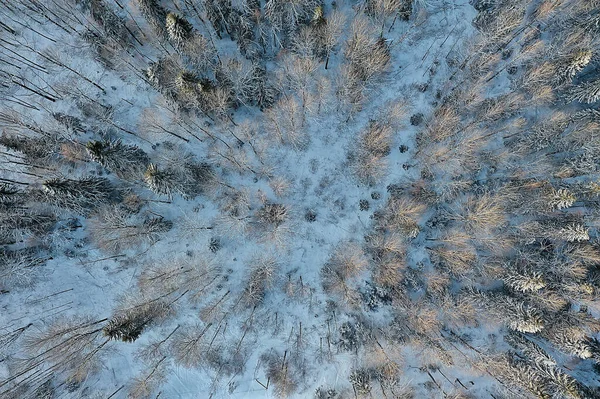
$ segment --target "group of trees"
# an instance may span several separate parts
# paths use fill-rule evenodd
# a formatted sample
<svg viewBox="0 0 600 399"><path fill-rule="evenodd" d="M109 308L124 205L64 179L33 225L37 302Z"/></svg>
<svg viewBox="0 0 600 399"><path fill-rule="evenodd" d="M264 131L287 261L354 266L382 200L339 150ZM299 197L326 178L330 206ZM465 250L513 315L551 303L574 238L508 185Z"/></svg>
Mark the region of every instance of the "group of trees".
<svg viewBox="0 0 600 399"><path fill-rule="evenodd" d="M1 337L0 356L8 365L9 377L0 382L0 397L49 396L79 389L118 345L137 345L140 337L150 329L169 329L166 336L151 340L140 350L141 373L107 397L126 392L132 398L155 395L173 365L212 370L215 391L222 377L242 374L259 330L254 318L281 281L281 265L274 255L258 254L243 271L225 270L188 252L184 258L142 261L143 255L161 240L172 235L215 231L206 244L208 250L218 254L223 242L241 235L265 246L285 247L294 228L296 209L283 198L291 184L273 175L268 153L280 144L306 150L317 117L327 116L334 109L358 112L367 92L390 65L391 53L382 28L392 19L409 19L412 2L364 3L348 31L351 16L347 8L313 1L160 1L52 0L32 3L20 0L0 5L7 22L0 25L4 38L0 52L3 106L0 116L4 129L0 137L3 172L0 182L0 294L23 290L44 275L44 262L64 255L86 257L79 249L100 249L108 259L123 259L122 266L143 262L134 292L121 296L106 319L73 316L36 321L35 333L29 325ZM301 387L308 368L308 333L301 324L292 326L285 350L264 356L265 375L279 397L289 396ZM359 244L340 245L322 270L324 290L333 296L340 295L355 307L359 304L361 292L357 282L368 264ZM361 182L381 177L393 134L403 116L381 114L356 145L355 171ZM173 219L168 205L181 200L191 202L201 196L198 202L219 201L219 216L211 220ZM232 172L258 180L267 177L276 200L264 196L250 197L244 187L235 187L227 179ZM289 297L315 306L316 286L303 282L301 275ZM168 328L180 310L198 307L199 320ZM283 340L284 313L268 314L278 340ZM321 339L319 357L331 358L334 330ZM250 129L236 122L236 109L256 119ZM377 366L362 376L380 378ZM230 39L238 43L233 52L225 41ZM352 377L349 384L366 393ZM373 167L359 166L374 157ZM333 388L322 393L337 396Z"/></svg>
<svg viewBox="0 0 600 399"><path fill-rule="evenodd" d="M583 27L589 15L597 12L597 5L576 1L561 4L554 2L479 2L475 4L479 13L474 23L480 32L460 62L460 69L453 75L429 121L417 134L416 157L421 175L394 188L404 199L400 213L389 202L381 212L383 222L410 210L410 201L423 205L426 217L415 221L419 229L408 245L408 249L424 247L429 255L417 280L406 271L403 284L422 293L423 307L436 306L447 309L435 317L446 328L458 332L465 323L492 323L515 350L497 349L494 360L485 369L501 382L501 389L535 397L595 397L595 391L558 358L564 354L596 362L598 324L594 315L596 310L598 253L596 224L597 202L592 191L598 177L596 168L590 164L595 148L594 101L593 83L597 72L591 61L597 50L597 41ZM502 79L507 79L503 90L491 97L485 94ZM449 313L467 316L461 323L446 318ZM402 229L395 227L390 231L400 233ZM382 273L379 265L374 272Z"/></svg>
<svg viewBox="0 0 600 399"><path fill-rule="evenodd" d="M103 358L119 345L139 346L140 374L107 397L126 392L133 398L157 397L172 367L203 369L213 380L210 394L247 371L249 358L258 360L254 381L282 398L313 389L316 398L413 397L425 389L468 398L469 387L451 372L471 368L499 395L580 398L597 397L590 377L600 360L597 296L600 289L598 233L599 81L596 64L599 3L587 1L475 1L477 34L460 51L440 52L454 28L439 47L434 42L421 60L433 49L435 60L425 71L429 82L418 89L434 108L430 115L409 118L417 131L408 178L388 186L384 199L372 210L364 199L359 211L373 211L370 222L330 247L319 263L296 271L277 258L296 237L298 224L321 222L320 210L298 215L296 182L277 175L277 150L303 153L334 118L353 136L344 151L348 182L370 191L391 180L391 157L406 125L408 105L400 92L370 115L361 114L378 82L395 65L396 45L425 22L426 2L403 0L367 0L350 7L311 0L174 1L18 0L0 5L7 22L0 22L0 95L2 99L0 149L0 296L17 294L42 277L45 263L77 248L95 249L138 266L129 293L118 298L105 319L75 316L33 323L0 335L0 364L6 360L8 377L0 383L0 397L39 397L85 385L89 375L100 371ZM307 386L314 359L327 363L340 351L354 359L344 384L316 388ZM143 255L160 241L173 237L195 243L185 254L146 259ZM307 314L325 313L325 324L309 329L296 316L306 310ZM251 356L269 328L274 347L259 356ZM400 21L410 22L396 44L387 39ZM415 367L421 382L404 384L402 374ZM253 246L251 255L231 253L241 243ZM448 69L448 79L434 78L439 64ZM487 337L471 334L484 324L491 333ZM287 302L298 306L287 315Z"/></svg>

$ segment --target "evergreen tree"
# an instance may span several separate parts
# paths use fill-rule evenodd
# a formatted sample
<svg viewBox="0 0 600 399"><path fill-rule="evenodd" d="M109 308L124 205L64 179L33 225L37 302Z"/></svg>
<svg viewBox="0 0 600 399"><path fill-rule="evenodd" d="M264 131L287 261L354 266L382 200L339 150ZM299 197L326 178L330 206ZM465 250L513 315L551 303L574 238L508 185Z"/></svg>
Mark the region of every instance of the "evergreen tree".
<svg viewBox="0 0 600 399"><path fill-rule="evenodd" d="M36 137L20 136L3 133L0 136L0 145L12 150L19 152L26 156L28 162L32 164L44 164L54 157L58 150L59 141L49 137Z"/></svg>
<svg viewBox="0 0 600 399"><path fill-rule="evenodd" d="M512 313L508 314L509 323L508 324L510 328L516 331L524 333L536 333L540 331L544 328L544 320L540 312L536 308L521 302L516 302L512 301L507 301L510 307L509 313L512 309Z"/></svg>
<svg viewBox="0 0 600 399"><path fill-rule="evenodd" d="M600 100L600 79L597 79L590 82L586 82L576 86L572 88L567 98L571 101L576 101L588 104L592 104Z"/></svg>
<svg viewBox="0 0 600 399"><path fill-rule="evenodd" d="M167 11L159 4L158 0L135 0L142 14L158 35L162 38L166 38L167 36L166 28L165 24L167 16Z"/></svg>
<svg viewBox="0 0 600 399"><path fill-rule="evenodd" d="M528 390L541 399L551 399L552 395L549 387L548 380L536 369L522 361L512 360L510 361L511 379L518 381L521 384Z"/></svg>
<svg viewBox="0 0 600 399"><path fill-rule="evenodd" d="M585 50L580 50L558 61L558 74L556 79L559 84L569 82L582 70L591 62L593 54L591 50L583 49Z"/></svg>
<svg viewBox="0 0 600 399"><path fill-rule="evenodd" d="M115 192L112 186L108 180L104 178L90 176L74 180L57 178L45 181L42 186L44 198L51 204L63 208L72 209L80 213L86 213L90 210L103 204L107 204L113 200Z"/></svg>
<svg viewBox="0 0 600 399"><path fill-rule="evenodd" d="M266 66L258 62L254 62L252 68L252 79L251 84L254 89L252 97L256 105L262 110L269 108L273 105L277 96L277 92L273 85L268 82Z"/></svg>
<svg viewBox="0 0 600 399"><path fill-rule="evenodd" d="M23 193L14 185L7 183L0 183L0 209L5 209L23 203L24 199Z"/></svg>
<svg viewBox="0 0 600 399"><path fill-rule="evenodd" d="M562 239L568 242L575 242L588 241L590 238L588 231L583 225L577 224L573 224L566 227L560 228L556 231L555 236L557 238Z"/></svg>
<svg viewBox="0 0 600 399"><path fill-rule="evenodd" d="M62 125L66 127L70 132L77 133L84 133L85 129L80 119L74 116L73 116L58 112L54 112L56 113L52 113L52 117Z"/></svg>
<svg viewBox="0 0 600 399"><path fill-rule="evenodd" d="M556 361L544 350L540 346L526 338L527 337L517 332L513 332L506 335L504 338L506 342L516 349L520 351L540 370L548 368L552 368L556 366Z"/></svg>
<svg viewBox="0 0 600 399"><path fill-rule="evenodd" d="M120 340L126 342L133 342L139 338L145 328L157 319L165 316L170 311L170 306L163 302L151 302L133 308L115 316L111 319L103 329L104 335L113 340Z"/></svg>
<svg viewBox="0 0 600 399"><path fill-rule="evenodd" d="M230 21L230 17L232 13L232 7L231 0L204 0L204 7L207 17L213 26L217 35L221 40L222 34L224 32L231 35Z"/></svg>
<svg viewBox="0 0 600 399"><path fill-rule="evenodd" d="M314 14L315 10L321 5L319 0L302 0L298 1L282 0L268 0L265 5L265 15L271 27L273 34L276 38L276 45L280 47L287 47L290 40L301 24L309 23Z"/></svg>
<svg viewBox="0 0 600 399"><path fill-rule="evenodd" d="M561 189L555 190L551 193L549 200L549 204L551 208L560 210L571 207L575 203L577 199L573 193L566 189L562 188Z"/></svg>
<svg viewBox="0 0 600 399"><path fill-rule="evenodd" d="M146 170L144 177L146 184L150 190L157 194L166 195L170 198L177 191L178 185L175 173L169 170L160 170L156 165L151 163Z"/></svg>
<svg viewBox="0 0 600 399"><path fill-rule="evenodd" d="M128 35L126 26L124 20L119 17L103 0L76 0L83 6L84 10L88 11L92 17L108 36L118 43L126 42Z"/></svg>
<svg viewBox="0 0 600 399"><path fill-rule="evenodd" d="M543 288L547 285L542 276L541 273L535 271L529 272L522 272L512 269L514 270L509 270L508 274L503 279L504 283L511 288L517 291L522 292L532 292L537 291Z"/></svg>
<svg viewBox="0 0 600 399"><path fill-rule="evenodd" d="M399 18L405 21L409 20L413 12L413 0L401 0L400 3L397 14Z"/></svg>
<svg viewBox="0 0 600 399"><path fill-rule="evenodd" d="M175 96L176 80L183 68L177 58L173 57L164 57L155 62L151 63L144 71L149 83L157 90L167 97L172 98Z"/></svg>
<svg viewBox="0 0 600 399"><path fill-rule="evenodd" d="M164 219L163 217L154 217L147 219L143 222L142 229L145 235L149 235L150 236L170 231L173 225L172 221Z"/></svg>
<svg viewBox="0 0 600 399"><path fill-rule="evenodd" d="M168 36L169 40L173 43L176 48L181 49L184 47L185 43L191 39L193 35L193 28L189 22L183 18L173 13L168 13L166 17L166 29Z"/></svg>
<svg viewBox="0 0 600 399"><path fill-rule="evenodd" d="M25 207L19 206L12 209L8 209L7 211L0 213L0 245L13 244L18 240L22 240L27 237L36 236L42 236L50 231L57 220L55 214ZM0 204L0 209L2 208L2 204Z"/></svg>
<svg viewBox="0 0 600 399"><path fill-rule="evenodd" d="M87 152L91 159L101 165L121 178L128 179L135 178L142 175L142 173L146 168L149 162L147 154L135 145L124 145L122 141L118 140L89 141L86 146Z"/></svg>
<svg viewBox="0 0 600 399"><path fill-rule="evenodd" d="M548 329L546 336L551 342L567 353L582 359L589 359L597 356L598 350L598 346L596 342L589 339L581 329L575 326L567 325L558 325Z"/></svg>
<svg viewBox="0 0 600 399"><path fill-rule="evenodd" d="M11 288L11 285L18 286L25 286L31 283L36 273L38 267L44 264L46 260L40 253L40 248L31 247L16 250L0 249L0 289L4 289Z"/></svg>

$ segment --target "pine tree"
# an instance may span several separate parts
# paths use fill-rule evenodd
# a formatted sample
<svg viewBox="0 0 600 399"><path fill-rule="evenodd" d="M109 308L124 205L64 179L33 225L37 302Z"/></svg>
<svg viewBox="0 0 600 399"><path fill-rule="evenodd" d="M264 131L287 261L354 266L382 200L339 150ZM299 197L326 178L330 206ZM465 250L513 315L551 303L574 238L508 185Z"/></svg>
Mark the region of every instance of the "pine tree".
<svg viewBox="0 0 600 399"><path fill-rule="evenodd" d="M573 224L563 228L558 229L555 234L556 238L562 239L568 242L576 242L587 241L590 239L588 231L583 225L577 224Z"/></svg>
<svg viewBox="0 0 600 399"><path fill-rule="evenodd" d="M185 175L185 194L189 196L194 196L198 194L201 194L217 181L216 178L215 172L210 164L203 162L201 163L191 162L186 163L183 171Z"/></svg>
<svg viewBox="0 0 600 399"><path fill-rule="evenodd" d="M118 43L121 43L128 38L125 22L112 10L107 5L103 0L76 0L83 5L84 10L89 11L92 17L104 31L110 37Z"/></svg>
<svg viewBox="0 0 600 399"><path fill-rule="evenodd" d="M576 356L582 359L588 359L594 357L596 352L595 347L582 330L576 327L566 326L556 326L548 330L548 337L550 341L566 352L574 356Z"/></svg>
<svg viewBox="0 0 600 399"><path fill-rule="evenodd" d="M54 399L57 395L56 389L54 386L53 381L54 380L50 379L45 382L35 389L34 396L37 399Z"/></svg>
<svg viewBox="0 0 600 399"><path fill-rule="evenodd" d="M166 28L169 40L173 43L176 48L181 49L184 47L185 43L191 39L193 35L193 27L188 21L181 17L173 13L168 13L166 17Z"/></svg>
<svg viewBox="0 0 600 399"><path fill-rule="evenodd" d="M591 50L580 50L569 56L563 59L560 63L558 69L559 70L557 78L558 82L561 83L569 82L582 70L589 64L592 59L593 54Z"/></svg>
<svg viewBox="0 0 600 399"><path fill-rule="evenodd" d="M172 100L176 93L176 81L183 68L179 58L174 56L161 57L157 62L151 63L145 70L145 75L149 83L157 90L168 98Z"/></svg>
<svg viewBox="0 0 600 399"><path fill-rule="evenodd" d="M114 199L115 191L110 183L106 178L94 177L90 176L74 180L57 178L45 181L42 186L44 198L51 204L58 207L72 209L80 213L84 213L103 204L107 204Z"/></svg>
<svg viewBox="0 0 600 399"><path fill-rule="evenodd" d="M583 193L586 198L592 198L592 199L600 197L600 184L596 182L588 182L588 183L582 186L581 189Z"/></svg>
<svg viewBox="0 0 600 399"><path fill-rule="evenodd" d="M178 181L177 183L175 173L169 170L160 170L156 165L151 163L146 170L144 177L146 184L150 190L157 194L166 195L170 198L177 191Z"/></svg>
<svg viewBox="0 0 600 399"><path fill-rule="evenodd" d="M575 203L577 199L573 193L566 189L562 188L557 190L553 190L548 201L551 208L560 210L571 207Z"/></svg>
<svg viewBox="0 0 600 399"><path fill-rule="evenodd" d="M58 112L54 112L56 113L52 113L52 117L58 122L65 127L71 132L76 133L84 133L85 129L80 119L74 116L73 116Z"/></svg>
<svg viewBox="0 0 600 399"><path fill-rule="evenodd" d="M208 19L212 24L219 39L221 39L224 31L229 34L231 34L230 19L232 12L232 7L231 0L204 0L204 9Z"/></svg>
<svg viewBox="0 0 600 399"><path fill-rule="evenodd" d="M103 329L104 335L113 340L120 340L126 342L133 342L139 338L145 328L153 322L158 319L165 316L170 310L170 306L163 302L151 302L133 308L115 316L111 319Z"/></svg>
<svg viewBox="0 0 600 399"><path fill-rule="evenodd" d="M104 140L102 141L91 141L86 144L86 149L88 154L92 160L98 163L121 178L135 178L141 175L146 168L149 162L147 154L135 145L124 145L121 140Z"/></svg>
<svg viewBox="0 0 600 399"><path fill-rule="evenodd" d="M506 335L504 338L507 343L524 354L538 369L543 370L547 368L552 368L556 366L556 361L544 350L540 346L526 338L525 336L517 332L513 332Z"/></svg>
<svg viewBox="0 0 600 399"><path fill-rule="evenodd" d="M302 0L298 1L280 0L268 0L265 5L265 16L269 23L276 38L276 44L281 47L287 47L289 41L300 25L309 22L313 16L316 9L322 4L317 0Z"/></svg>
<svg viewBox="0 0 600 399"><path fill-rule="evenodd" d="M0 136L0 145L12 150L25 154L27 161L33 164L47 163L58 151L59 140L55 140L47 137L35 137L35 138L24 136L10 135L3 132Z"/></svg>
<svg viewBox="0 0 600 399"><path fill-rule="evenodd" d="M24 201L23 192L14 185L7 183L0 183L0 209L10 207L15 205L20 204Z"/></svg>
<svg viewBox="0 0 600 399"><path fill-rule="evenodd" d="M554 389L555 393L555 397L564 397L578 399L582 399L586 398L580 383L572 377L559 369L555 367L548 367L544 369L544 374L548 377L550 384Z"/></svg>
<svg viewBox="0 0 600 399"><path fill-rule="evenodd" d="M195 74L187 71L181 71L177 76L175 83L176 86L179 91L178 96L178 100L184 107L192 109L199 109L205 112L209 113L214 111L215 105L213 95L215 92L215 86L208 78L202 79L198 78Z"/></svg>
<svg viewBox="0 0 600 399"><path fill-rule="evenodd" d="M267 81L267 71L265 66L258 62L254 62L252 68L252 86L254 87L252 98L255 104L262 110L269 108L274 104L277 96L277 90Z"/></svg>
<svg viewBox="0 0 600 399"><path fill-rule="evenodd" d="M397 13L399 18L405 21L409 20L413 12L413 0L401 0L401 3L398 9L398 13Z"/></svg>
<svg viewBox="0 0 600 399"><path fill-rule="evenodd" d="M150 236L170 231L173 225L173 222L163 218L164 217L154 217L147 219L143 222L141 231L142 230L145 235L150 235Z"/></svg>
<svg viewBox="0 0 600 399"><path fill-rule="evenodd" d="M158 0L136 0L137 5L145 19L147 20L152 27L161 38L165 38L167 35L165 24L167 15L167 11L159 4Z"/></svg>
<svg viewBox="0 0 600 399"><path fill-rule="evenodd" d="M504 283L511 288L517 291L524 292L530 292L537 291L545 287L546 283L542 277L541 273L535 271L526 273L515 270L510 270L508 274L503 279Z"/></svg>
<svg viewBox="0 0 600 399"><path fill-rule="evenodd" d="M260 8L260 4L253 9L249 4L246 4L241 11L233 7L230 18L231 24L231 30L230 34L233 39L237 41L241 54L249 58L259 58L259 51L258 44L255 40L255 30L257 23L257 18L253 10Z"/></svg>
<svg viewBox="0 0 600 399"><path fill-rule="evenodd" d="M523 333L536 333L544 330L545 324L543 313L533 306L513 297L501 294L481 291L471 287L466 293L468 300L476 307L484 309L501 319L505 319L507 324L510 329Z"/></svg>
<svg viewBox="0 0 600 399"><path fill-rule="evenodd" d="M0 249L0 289L10 288L11 285L20 286L25 286L31 283L36 273L36 268L44 264L46 260L41 255L38 248L31 247L16 250Z"/></svg>
<svg viewBox="0 0 600 399"><path fill-rule="evenodd" d="M596 80L578 85L573 88L568 96L569 101L577 101L581 103L591 104L597 102L600 98L600 79L596 79Z"/></svg>
<svg viewBox="0 0 600 399"><path fill-rule="evenodd" d="M519 302L510 301L512 309L508 310L513 312L515 312L507 315L509 320L508 324L510 328L516 331L524 333L536 333L541 331L544 327L544 320L540 312L532 306Z"/></svg>
<svg viewBox="0 0 600 399"><path fill-rule="evenodd" d="M318 387L315 393L314 399L338 399L339 397L338 392L334 389L330 388Z"/></svg>
<svg viewBox="0 0 600 399"><path fill-rule="evenodd" d="M530 374L535 373L546 380L546 384L552 393L554 397L564 397L582 399L584 396L582 387L577 380L565 373L557 367L556 361L545 351L541 347L520 334L516 333L512 333L505 336L505 341L518 350L522 352L525 362L532 364L535 369L527 369L523 362L519 362L521 366L517 368L525 371Z"/></svg>
<svg viewBox="0 0 600 399"><path fill-rule="evenodd" d="M42 236L50 231L55 224L57 220L54 214L29 208L19 206L6 212L0 213L0 245L13 244L18 240L33 236Z"/></svg>
<svg viewBox="0 0 600 399"><path fill-rule="evenodd" d="M513 360L510 367L512 372L511 378L514 379L520 383L528 390L541 399L549 399L552 397L548 382L536 369L521 361L515 361Z"/></svg>

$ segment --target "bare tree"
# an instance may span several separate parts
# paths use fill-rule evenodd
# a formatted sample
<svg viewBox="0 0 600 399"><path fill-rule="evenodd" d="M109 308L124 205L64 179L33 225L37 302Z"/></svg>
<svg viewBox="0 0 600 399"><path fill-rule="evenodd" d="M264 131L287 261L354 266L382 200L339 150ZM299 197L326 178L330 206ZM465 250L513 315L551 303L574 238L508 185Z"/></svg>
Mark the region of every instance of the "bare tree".
<svg viewBox="0 0 600 399"><path fill-rule="evenodd" d="M361 248L355 244L351 243L341 243L334 251L330 258L321 269L321 274L323 289L327 292L337 295L344 299L348 304L356 304L358 299L356 290L351 285L351 279L358 276L367 266L367 261Z"/></svg>
<svg viewBox="0 0 600 399"><path fill-rule="evenodd" d="M267 377L274 386L275 395L279 398L286 398L291 396L296 390L298 386L294 372L289 359L287 359L287 351L283 356L275 353L263 355L263 358L266 363L266 371Z"/></svg>
<svg viewBox="0 0 600 399"><path fill-rule="evenodd" d="M138 245L145 244L152 244L159 240L162 236L172 228L172 222L161 217L152 216L148 217L143 217L140 215L132 215L127 210L117 206L101 208L90 220L89 230L92 239L97 246L112 253Z"/></svg>
<svg viewBox="0 0 600 399"><path fill-rule="evenodd" d="M359 104L362 100L362 93L366 85L370 83L373 78L385 71L390 59L390 54L388 46L383 38L374 34L375 30L368 19L359 16L352 21L350 35L345 45L344 52L346 63L345 67L342 71L342 78L340 94L341 100L353 104Z"/></svg>
<svg viewBox="0 0 600 399"><path fill-rule="evenodd" d="M361 183L373 184L378 182L386 173L387 164L385 158L391 151L391 139L393 131L392 126L384 122L372 120L369 125L360 135L357 141L356 148L353 154L352 169Z"/></svg>
<svg viewBox="0 0 600 399"><path fill-rule="evenodd" d="M26 384L28 380L34 381L42 376L64 375L68 381L76 384L82 382L92 373L100 368L100 362L104 347L108 344L108 340L102 340L101 325L107 320L94 320L88 317L56 318L52 323L36 332L31 331L25 338L24 348L26 352L17 371L7 382L13 379L20 379L20 384Z"/></svg>
<svg viewBox="0 0 600 399"><path fill-rule="evenodd" d="M273 284L279 265L274 257L264 256L256 257L252 262L250 275L244 289L242 296L243 301L246 306L251 308L256 306L263 302L265 296L267 291Z"/></svg>

